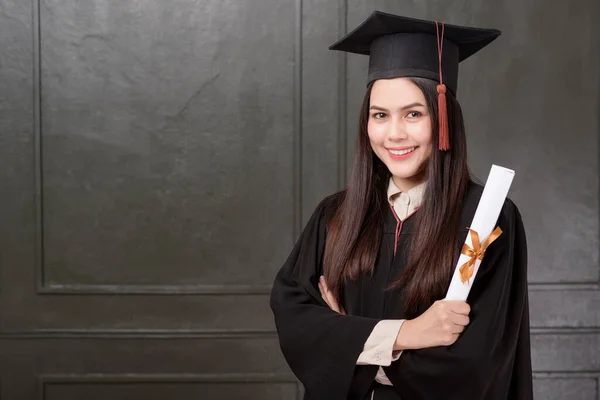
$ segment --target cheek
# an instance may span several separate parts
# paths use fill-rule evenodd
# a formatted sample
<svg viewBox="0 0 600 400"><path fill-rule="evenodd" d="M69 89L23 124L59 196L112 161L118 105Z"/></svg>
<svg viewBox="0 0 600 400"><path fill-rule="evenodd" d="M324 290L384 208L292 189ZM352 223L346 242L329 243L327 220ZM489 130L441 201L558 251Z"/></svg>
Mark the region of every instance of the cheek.
<svg viewBox="0 0 600 400"><path fill-rule="evenodd" d="M419 143L419 145L425 148L431 147L432 143L432 131L431 122L428 120L420 124L414 126L412 132L412 137L415 141Z"/></svg>
<svg viewBox="0 0 600 400"><path fill-rule="evenodd" d="M382 123L380 124L369 121L367 126L367 130L369 138L372 144L377 145L382 145L385 140L386 133Z"/></svg>
<svg viewBox="0 0 600 400"><path fill-rule="evenodd" d="M432 151L432 128L431 123L429 120L423 127L421 139L422 140L421 145L425 151L424 150L424 155L427 160L430 156Z"/></svg>

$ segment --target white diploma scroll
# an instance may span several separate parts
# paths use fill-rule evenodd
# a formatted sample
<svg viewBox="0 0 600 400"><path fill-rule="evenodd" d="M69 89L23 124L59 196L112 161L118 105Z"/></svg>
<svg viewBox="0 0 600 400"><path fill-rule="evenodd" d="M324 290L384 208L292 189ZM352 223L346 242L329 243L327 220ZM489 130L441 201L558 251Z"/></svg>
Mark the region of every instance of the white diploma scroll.
<svg viewBox="0 0 600 400"><path fill-rule="evenodd" d="M514 177L515 171L493 164L484 188L483 193L477 208L472 222L469 228L477 233L479 237L480 243L484 243L490 234L495 230L497 221ZM462 253L459 258L445 299L450 300L459 300L466 301L481 262L481 258L476 258L472 275L465 283L461 277L460 268L472 258ZM472 236L470 231L466 236L465 244L473 250Z"/></svg>

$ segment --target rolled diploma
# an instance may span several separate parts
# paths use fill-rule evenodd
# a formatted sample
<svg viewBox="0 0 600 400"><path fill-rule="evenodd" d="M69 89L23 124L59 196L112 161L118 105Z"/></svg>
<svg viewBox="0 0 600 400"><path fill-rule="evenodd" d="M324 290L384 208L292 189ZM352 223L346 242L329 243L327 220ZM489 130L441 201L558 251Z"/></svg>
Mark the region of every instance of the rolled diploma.
<svg viewBox="0 0 600 400"><path fill-rule="evenodd" d="M479 234L479 238L482 244L495 228L499 216L513 179L515 172L512 170L493 164L472 222L469 228L475 231ZM472 277L466 283L461 281L459 269L462 265L469 261L470 257L461 254L459 258L445 299L450 300L459 300L466 301L481 262L478 258L476 261ZM472 248L471 234L468 232L465 242Z"/></svg>

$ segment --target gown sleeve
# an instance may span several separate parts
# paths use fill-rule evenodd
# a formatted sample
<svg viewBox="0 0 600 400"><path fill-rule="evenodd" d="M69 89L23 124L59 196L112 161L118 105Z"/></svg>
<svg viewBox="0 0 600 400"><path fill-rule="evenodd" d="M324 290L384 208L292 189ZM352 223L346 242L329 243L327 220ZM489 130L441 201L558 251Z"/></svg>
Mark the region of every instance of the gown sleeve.
<svg viewBox="0 0 600 400"><path fill-rule="evenodd" d="M416 350L405 350L399 359L383 369L402 397L408 399L484 400L495 399L529 400L533 399L528 302L526 238L520 214L513 202L507 201L498 223L504 232L487 250L467 301L471 305L470 323L454 345Z"/></svg>
<svg viewBox="0 0 600 400"><path fill-rule="evenodd" d="M274 316L282 352L289 366L305 387L305 399L315 399L346 400L359 354L363 351L366 340L380 320L364 317L339 314L329 308L322 298L318 288L318 279L321 274L325 239L325 224L324 215L326 198L318 207L310 219L287 260L276 276L271 293L270 303Z"/></svg>

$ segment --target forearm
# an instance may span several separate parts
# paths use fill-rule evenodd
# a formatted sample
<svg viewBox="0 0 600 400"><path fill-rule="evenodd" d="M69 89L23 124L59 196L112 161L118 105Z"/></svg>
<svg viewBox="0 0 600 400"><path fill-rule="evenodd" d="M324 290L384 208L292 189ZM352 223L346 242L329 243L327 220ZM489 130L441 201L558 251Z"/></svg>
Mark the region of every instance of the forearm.
<svg viewBox="0 0 600 400"><path fill-rule="evenodd" d="M419 334L415 330L414 324L414 320L405 320L397 334L395 342L393 348L394 351L399 351L417 349L422 348L419 344Z"/></svg>

